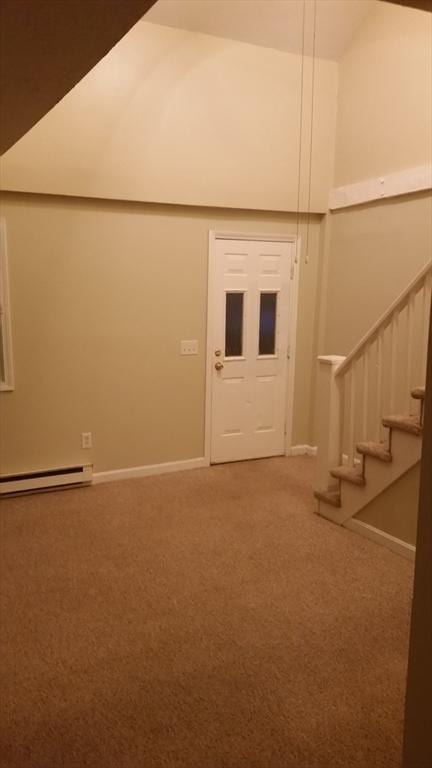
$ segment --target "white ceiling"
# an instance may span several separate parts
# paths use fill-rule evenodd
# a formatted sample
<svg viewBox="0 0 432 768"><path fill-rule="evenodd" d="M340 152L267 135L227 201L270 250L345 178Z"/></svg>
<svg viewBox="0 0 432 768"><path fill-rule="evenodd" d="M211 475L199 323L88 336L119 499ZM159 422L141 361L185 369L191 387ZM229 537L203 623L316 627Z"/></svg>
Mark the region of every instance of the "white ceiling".
<svg viewBox="0 0 432 768"><path fill-rule="evenodd" d="M308 56L312 54L314 0L158 0L145 16L144 21L208 34L294 53L302 53L303 7L306 20L305 51ZM358 27L374 5L377 0L316 0L316 56L338 61L348 46Z"/></svg>

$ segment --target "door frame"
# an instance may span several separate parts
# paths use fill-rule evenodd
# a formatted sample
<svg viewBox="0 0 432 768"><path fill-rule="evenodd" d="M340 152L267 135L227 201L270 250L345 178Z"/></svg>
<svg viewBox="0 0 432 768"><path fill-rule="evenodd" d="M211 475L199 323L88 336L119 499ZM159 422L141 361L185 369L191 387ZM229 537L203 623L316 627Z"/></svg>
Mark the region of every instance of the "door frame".
<svg viewBox="0 0 432 768"><path fill-rule="evenodd" d="M216 256L216 241L220 239L290 243L296 246L297 258L293 259L291 267L293 275L289 282L290 289L289 298L289 320L288 337L286 387L285 436L285 455L290 455L292 446L294 395L297 331L299 281L301 258L301 236L270 233L247 233L210 230L209 235L208 270L207 311L206 360L205 409L205 432L204 455L206 464L210 465L211 455L211 436L213 361L214 336L213 319L214 315L212 303L214 299L214 283Z"/></svg>

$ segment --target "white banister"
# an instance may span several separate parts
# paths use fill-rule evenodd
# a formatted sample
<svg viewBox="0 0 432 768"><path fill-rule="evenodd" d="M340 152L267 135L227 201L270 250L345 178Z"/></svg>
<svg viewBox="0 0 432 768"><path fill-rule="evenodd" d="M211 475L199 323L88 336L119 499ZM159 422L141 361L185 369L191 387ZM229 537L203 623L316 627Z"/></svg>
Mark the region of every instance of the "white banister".
<svg viewBox="0 0 432 768"><path fill-rule="evenodd" d="M352 468L354 465L354 444L356 405L356 362L353 362L350 371L350 401L348 423L348 463Z"/></svg>
<svg viewBox="0 0 432 768"><path fill-rule="evenodd" d="M317 442L319 446L317 464L316 489L326 491L338 483L330 477L329 468L339 465L341 460L341 412L340 383L336 379L336 371L345 358L340 356L319 356L318 361L318 397L317 420Z"/></svg>
<svg viewBox="0 0 432 768"><path fill-rule="evenodd" d="M422 353L422 380L425 381L426 377L427 356L428 348L429 329L431 306L432 282L432 271L427 275L423 289L423 324L422 322L423 330Z"/></svg>
<svg viewBox="0 0 432 768"><path fill-rule="evenodd" d="M358 343L348 355L338 371L338 376L341 376L348 368L353 360L357 358L362 352L364 348L377 334L380 329L386 327L390 321L396 310L400 311L406 304L411 293L415 292L421 288L425 282L426 277L432 273L432 263L428 263L420 272L403 292L390 306L386 311Z"/></svg>
<svg viewBox="0 0 432 768"><path fill-rule="evenodd" d="M396 376L397 372L398 356L398 346L399 324L399 311L396 309L391 321L391 360L390 367L391 365L390 376L390 411L394 414L396 406L397 380Z"/></svg>
<svg viewBox="0 0 432 768"><path fill-rule="evenodd" d="M343 454L347 454L350 466L354 466L356 461L356 443L361 439L382 441L387 433L382 426L382 419L385 413L403 413L397 408L409 406L408 413L412 412L411 393L412 386L425 386L425 364L428 338L432 283L432 262L429 262L347 356L322 356L318 358L317 444L318 448L317 489L321 491L329 490L336 485L329 470L341 464ZM373 424L374 433L369 434Z"/></svg>
<svg viewBox="0 0 432 768"><path fill-rule="evenodd" d="M368 413L369 391L369 372L370 350L370 346L368 345L365 350L363 361L363 389L362 412L362 437L363 441L366 441L368 436Z"/></svg>
<svg viewBox="0 0 432 768"><path fill-rule="evenodd" d="M377 361L376 365L377 369L376 398L376 411L375 422L376 440L380 441L382 433L382 427L381 423L382 415L383 391L383 347L384 331L382 327L378 332L377 341Z"/></svg>
<svg viewBox="0 0 432 768"><path fill-rule="evenodd" d="M411 390L413 386L413 365L414 343L414 325L415 299L416 295L413 291L408 297L407 312L407 385L405 395L406 406L409 412L411 400Z"/></svg>

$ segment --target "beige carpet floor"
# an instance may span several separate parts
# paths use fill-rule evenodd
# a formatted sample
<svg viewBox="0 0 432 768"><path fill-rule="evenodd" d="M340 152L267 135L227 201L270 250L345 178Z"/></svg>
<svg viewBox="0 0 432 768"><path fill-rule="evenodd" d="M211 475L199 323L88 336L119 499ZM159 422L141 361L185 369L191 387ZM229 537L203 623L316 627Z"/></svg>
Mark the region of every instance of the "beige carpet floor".
<svg viewBox="0 0 432 768"><path fill-rule="evenodd" d="M278 458L6 500L1 507L1 728L0 765L10 768L396 768L400 761L412 572L412 565L397 555L315 516L311 490L313 459Z"/></svg>

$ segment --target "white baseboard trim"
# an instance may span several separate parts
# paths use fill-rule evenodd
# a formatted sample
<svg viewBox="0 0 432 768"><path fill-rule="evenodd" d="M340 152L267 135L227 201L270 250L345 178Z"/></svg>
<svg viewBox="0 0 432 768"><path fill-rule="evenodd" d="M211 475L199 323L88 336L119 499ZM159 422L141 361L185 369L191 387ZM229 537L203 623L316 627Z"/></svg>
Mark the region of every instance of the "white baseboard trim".
<svg viewBox="0 0 432 768"><path fill-rule="evenodd" d="M141 466L93 473L93 484L136 478L201 468L209 466L209 462L203 457L198 458Z"/></svg>
<svg viewBox="0 0 432 768"><path fill-rule="evenodd" d="M360 520L351 518L342 524L343 526L393 551L409 560L414 561L415 559L416 547L405 542Z"/></svg>
<svg viewBox="0 0 432 768"><path fill-rule="evenodd" d="M317 447L306 444L302 445L291 446L288 450L286 455L289 456L301 456L299 455L316 456L317 454Z"/></svg>

